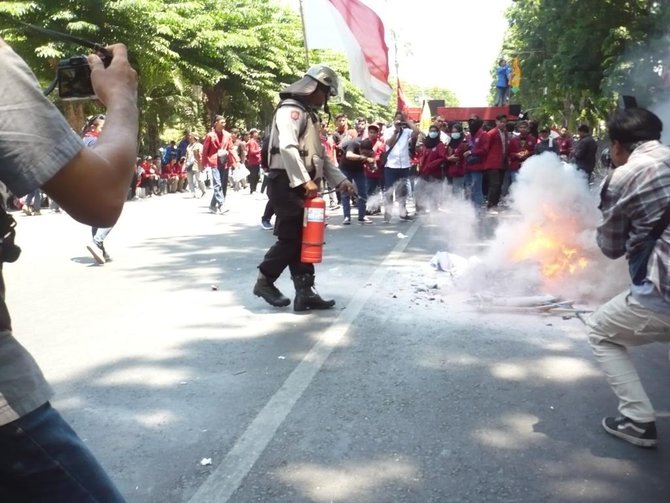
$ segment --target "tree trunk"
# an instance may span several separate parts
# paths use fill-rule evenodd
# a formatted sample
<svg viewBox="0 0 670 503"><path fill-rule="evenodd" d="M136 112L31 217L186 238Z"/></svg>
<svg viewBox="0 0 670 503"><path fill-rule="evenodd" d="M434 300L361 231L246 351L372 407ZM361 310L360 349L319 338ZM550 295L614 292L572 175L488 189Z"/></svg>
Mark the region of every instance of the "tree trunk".
<svg viewBox="0 0 670 503"><path fill-rule="evenodd" d="M202 91L204 95L204 101L206 109L208 122L206 126L206 131L210 128L216 115L220 114L222 101L224 93L223 84L220 80L215 86L203 86Z"/></svg>
<svg viewBox="0 0 670 503"><path fill-rule="evenodd" d="M81 132L85 124L86 120L84 112L83 102L79 101L64 101L62 104L63 113L68 123L77 133Z"/></svg>

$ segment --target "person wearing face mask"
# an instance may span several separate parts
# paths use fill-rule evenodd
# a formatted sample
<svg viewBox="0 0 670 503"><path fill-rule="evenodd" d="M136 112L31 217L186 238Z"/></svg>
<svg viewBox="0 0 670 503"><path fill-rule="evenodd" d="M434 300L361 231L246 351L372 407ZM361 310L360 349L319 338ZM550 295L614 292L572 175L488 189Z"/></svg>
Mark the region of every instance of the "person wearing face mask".
<svg viewBox="0 0 670 503"><path fill-rule="evenodd" d="M505 114L501 114L496 117L496 127L491 129L487 134L489 139L489 147L486 158L485 164L485 168L488 186L487 207L490 213L496 214L500 200L504 174L506 170L508 162L508 157L507 153L508 149L509 139L506 126L507 122L507 118Z"/></svg>
<svg viewBox="0 0 670 503"><path fill-rule="evenodd" d="M468 121L470 136L468 140L468 148L464 153L466 172L468 178L466 190L469 190L472 201L477 211L481 210L484 203L483 188L483 178L484 174L486 157L489 149L489 138L486 132L482 128L483 122L477 115L473 115Z"/></svg>
<svg viewBox="0 0 670 503"><path fill-rule="evenodd" d="M617 111L608 123L608 132L611 142L611 159L616 168L604 182L601 191L602 220L597 229L597 244L605 256L615 259L625 255L628 264L631 283L630 287L603 305L586 320L589 341L595 357L599 361L608 382L619 401L617 417L604 417L601 423L606 432L632 444L643 447L654 447L657 443L655 412L629 356L628 348L655 342L670 343L670 227L670 148L660 143L663 124L655 114L641 107Z"/></svg>
<svg viewBox="0 0 670 503"><path fill-rule="evenodd" d="M447 171L447 175L451 182L453 194L462 198L465 196L465 175L466 173L464 159L464 154L467 150L468 144L465 140L463 133L463 129L461 124L456 123L452 126L451 133L451 139L447 147L447 158L448 164Z"/></svg>
<svg viewBox="0 0 670 503"><path fill-rule="evenodd" d="M440 131L437 125L433 123L430 127L427 135L423 142L423 149L419 164L420 168L419 175L419 179L415 188L415 198L418 211L435 211L441 201L441 194L442 184L446 174L446 147L440 138Z"/></svg>

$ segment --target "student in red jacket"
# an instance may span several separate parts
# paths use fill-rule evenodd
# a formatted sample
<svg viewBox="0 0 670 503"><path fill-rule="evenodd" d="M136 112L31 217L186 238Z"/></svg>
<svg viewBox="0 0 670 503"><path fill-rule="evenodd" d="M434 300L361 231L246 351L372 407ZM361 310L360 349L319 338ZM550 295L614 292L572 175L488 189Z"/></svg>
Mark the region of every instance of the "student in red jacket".
<svg viewBox="0 0 670 503"><path fill-rule="evenodd" d="M261 155L261 146L258 140L258 129L251 129L249 133L249 139L246 144L246 166L250 173L248 178L250 189L250 194L254 194L256 191L258 183L260 179Z"/></svg>
<svg viewBox="0 0 670 503"><path fill-rule="evenodd" d="M487 134L482 130L483 122L477 115L473 115L468 121L470 136L468 140L468 149L464 152L464 156L466 169L466 188L469 189L472 201L477 211L482 207L484 202L483 191L483 185L484 167L488 150L489 139Z"/></svg>
<svg viewBox="0 0 670 503"><path fill-rule="evenodd" d="M487 207L491 212L496 210L500 200L504 173L507 167L508 161L508 135L506 126L507 122L507 118L505 114L501 114L496 117L496 127L487 132L489 140L489 147L484 166L486 174L488 187Z"/></svg>
<svg viewBox="0 0 670 503"><path fill-rule="evenodd" d="M560 130L559 135L554 141L558 144L559 150L559 155L563 161L567 161L570 157L572 153L573 149L573 140L566 127L562 127Z"/></svg>
<svg viewBox="0 0 670 503"><path fill-rule="evenodd" d="M368 139L374 139L373 152L375 159L375 164L366 163L365 168L365 172L367 192L367 209L366 214L373 215L381 213L381 200L384 189L383 184L383 166L381 166L380 158L386 147L385 143L380 137L380 129L378 125L373 123L368 126Z"/></svg>
<svg viewBox="0 0 670 503"><path fill-rule="evenodd" d="M209 208L211 213L222 214L227 211L223 207L227 190L229 170L234 161L232 136L225 129L226 121L223 116L217 115L215 118L212 130L206 136L203 145L203 164L205 168L211 168L213 184L213 194Z"/></svg>
<svg viewBox="0 0 670 503"><path fill-rule="evenodd" d="M462 198L465 196L465 176L466 172L464 155L468 148L468 144L463 133L462 124L456 123L451 127L451 139L447 147L447 176L452 186L452 193Z"/></svg>
<svg viewBox="0 0 670 503"><path fill-rule="evenodd" d="M415 198L418 211L436 210L440 202L441 189L446 173L446 160L447 154L446 147L440 138L440 131L437 125L434 124L430 126L428 133L423 142L422 154L419 163L420 170L419 177L415 190Z"/></svg>

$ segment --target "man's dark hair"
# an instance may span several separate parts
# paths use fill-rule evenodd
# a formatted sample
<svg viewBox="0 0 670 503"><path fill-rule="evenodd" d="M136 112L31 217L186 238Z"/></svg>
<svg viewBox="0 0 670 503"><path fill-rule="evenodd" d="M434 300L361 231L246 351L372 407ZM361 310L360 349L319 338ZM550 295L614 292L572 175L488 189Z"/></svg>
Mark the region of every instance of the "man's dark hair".
<svg viewBox="0 0 670 503"><path fill-rule="evenodd" d="M345 114L339 113L341 114L338 114L335 118L336 121L342 118L347 118L346 114Z"/></svg>
<svg viewBox="0 0 670 503"><path fill-rule="evenodd" d="M662 122L658 116L648 110L641 108L630 108L616 111L608 123L607 126L609 136L612 141L618 141L628 150L632 152L635 148L637 143L642 142L660 139L663 126Z"/></svg>
<svg viewBox="0 0 670 503"><path fill-rule="evenodd" d="M496 121L507 120L507 115L505 114L498 114L496 117Z"/></svg>
<svg viewBox="0 0 670 503"><path fill-rule="evenodd" d="M589 126L585 124L581 124L578 128L578 132L583 132L589 134L591 130Z"/></svg>
<svg viewBox="0 0 670 503"><path fill-rule="evenodd" d="M360 144L360 150L362 150L371 151L373 148L372 142L368 139L364 139L366 140L362 140Z"/></svg>

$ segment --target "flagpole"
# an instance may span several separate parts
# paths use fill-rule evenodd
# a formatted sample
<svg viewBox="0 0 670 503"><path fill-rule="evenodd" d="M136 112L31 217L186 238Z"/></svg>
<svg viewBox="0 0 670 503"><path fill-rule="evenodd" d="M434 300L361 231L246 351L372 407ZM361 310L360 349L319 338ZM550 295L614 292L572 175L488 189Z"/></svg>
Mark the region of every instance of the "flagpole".
<svg viewBox="0 0 670 503"><path fill-rule="evenodd" d="M303 35L305 52L305 56L306 68L309 68L310 64L309 53L306 31L305 19L304 15L303 0L300 0L299 3L300 12L302 24Z"/></svg>
<svg viewBox="0 0 670 503"><path fill-rule="evenodd" d="M394 59L396 74L396 112L399 107L398 106L400 102L400 89L399 68L398 49L397 36L395 30L391 30L394 46Z"/></svg>

